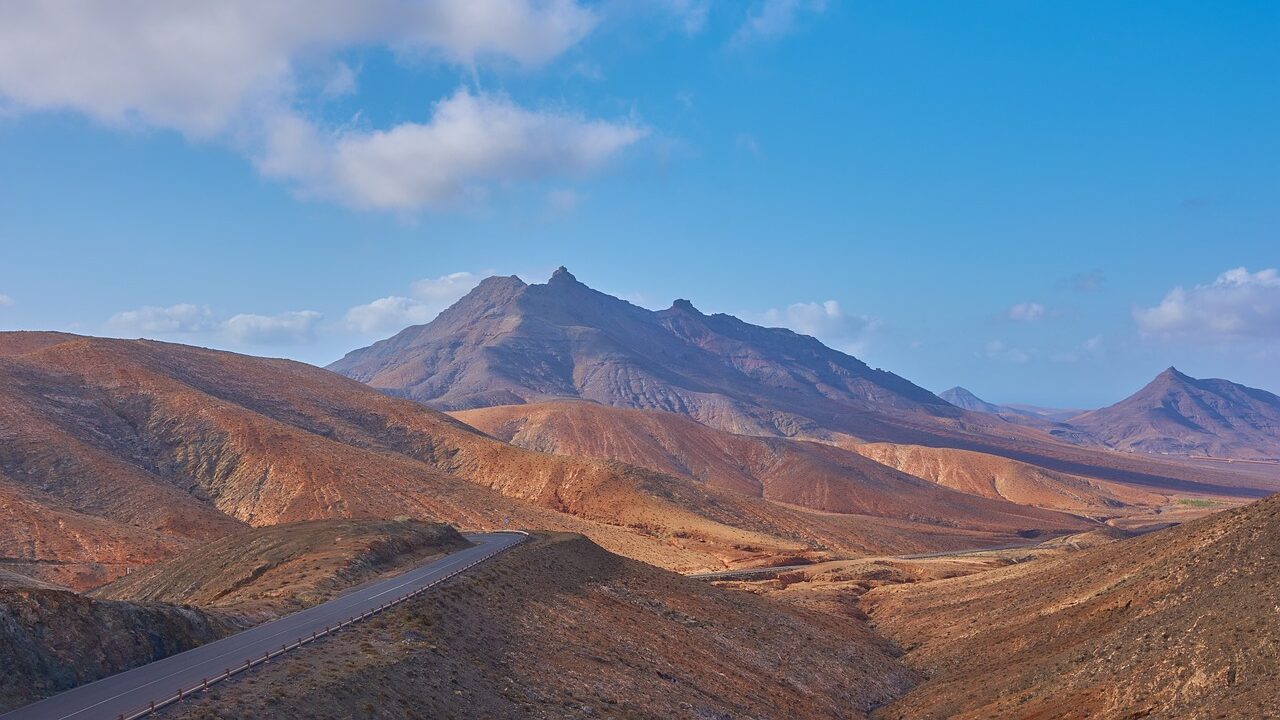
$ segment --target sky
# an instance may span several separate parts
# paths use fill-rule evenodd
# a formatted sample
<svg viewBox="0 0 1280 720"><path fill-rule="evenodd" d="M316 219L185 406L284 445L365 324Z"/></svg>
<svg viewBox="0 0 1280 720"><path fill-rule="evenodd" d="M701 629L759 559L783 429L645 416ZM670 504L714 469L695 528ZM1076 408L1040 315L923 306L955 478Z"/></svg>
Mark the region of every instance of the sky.
<svg viewBox="0 0 1280 720"><path fill-rule="evenodd" d="M656 310L685 297L701 309L804 332L937 392L961 384L989 401L1090 408L1119 401L1167 366L1280 392L1280 3L1116 2L751 0L407 0L186 3L13 0L0 5L0 329L55 329L94 335L153 338L324 364L439 312L487 274L513 274L540 283L560 264L591 286Z"/></svg>

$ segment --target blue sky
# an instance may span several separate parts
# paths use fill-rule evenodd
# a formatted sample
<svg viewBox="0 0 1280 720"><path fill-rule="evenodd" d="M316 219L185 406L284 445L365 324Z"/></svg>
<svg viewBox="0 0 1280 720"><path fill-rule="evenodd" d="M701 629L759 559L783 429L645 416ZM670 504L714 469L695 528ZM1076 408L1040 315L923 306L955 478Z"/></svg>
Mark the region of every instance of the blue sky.
<svg viewBox="0 0 1280 720"><path fill-rule="evenodd" d="M1087 407L1117 401L1171 363L1195 376L1218 376L1280 390L1280 5L1269 2L943 2L451 0L281 3L230 2L191 12L163 2L120 7L13 2L0 7L0 327L167 339L321 363L437 312L482 275L495 272L541 282L560 263L593 286L655 309L683 296L702 309L799 329L937 391L959 383L992 401Z"/></svg>

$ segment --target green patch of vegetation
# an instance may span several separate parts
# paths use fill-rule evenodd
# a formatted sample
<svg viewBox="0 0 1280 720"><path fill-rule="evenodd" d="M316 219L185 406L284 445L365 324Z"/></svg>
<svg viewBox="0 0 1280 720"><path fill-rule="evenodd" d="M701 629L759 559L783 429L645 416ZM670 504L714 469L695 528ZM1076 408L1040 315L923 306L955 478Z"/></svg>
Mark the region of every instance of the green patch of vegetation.
<svg viewBox="0 0 1280 720"><path fill-rule="evenodd" d="M1218 505L1216 501L1204 499L1186 498L1180 498L1175 501L1178 504L1191 507L1202 508L1208 508Z"/></svg>

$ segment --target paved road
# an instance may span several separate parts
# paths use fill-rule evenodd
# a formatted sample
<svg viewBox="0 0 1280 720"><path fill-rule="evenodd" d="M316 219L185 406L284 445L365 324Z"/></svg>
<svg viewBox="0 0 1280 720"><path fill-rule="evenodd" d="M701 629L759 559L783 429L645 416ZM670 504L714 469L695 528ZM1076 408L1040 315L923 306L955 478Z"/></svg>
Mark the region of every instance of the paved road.
<svg viewBox="0 0 1280 720"><path fill-rule="evenodd" d="M936 558L987 552L1034 547L1044 542L1044 538L1029 542L1004 545L993 547L975 548L907 555L851 558L847 561L904 560ZM731 570L688 574L689 578L713 580L806 569L811 569L817 565L841 561L836 560L802 565L794 565ZM8 720L1 716L0 720Z"/></svg>
<svg viewBox="0 0 1280 720"><path fill-rule="evenodd" d="M81 686L0 716L0 720L114 720L145 708L150 701L173 696L180 688L189 689L200 685L203 679L221 676L229 669L243 667L248 659L261 660L266 652L278 652L285 643L292 645L299 639L337 625L429 585L494 553L503 551L524 539L523 535L515 533L488 533L466 535L475 545L379 583L356 590L325 603L254 627L237 634L164 659Z"/></svg>

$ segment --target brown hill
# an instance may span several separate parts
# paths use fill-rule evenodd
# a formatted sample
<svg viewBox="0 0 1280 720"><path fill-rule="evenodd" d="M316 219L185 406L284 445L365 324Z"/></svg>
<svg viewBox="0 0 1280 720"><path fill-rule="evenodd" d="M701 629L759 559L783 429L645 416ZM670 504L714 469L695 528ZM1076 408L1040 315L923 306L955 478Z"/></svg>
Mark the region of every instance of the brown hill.
<svg viewBox="0 0 1280 720"><path fill-rule="evenodd" d="M1115 405L1085 413L1071 419L1070 423L1116 448L1135 452L1280 460L1280 396L1220 379L1195 379L1170 367L1135 394Z"/></svg>
<svg viewBox="0 0 1280 720"><path fill-rule="evenodd" d="M878 715L885 718L1130 718L1271 717L1280 714L1280 630L1274 618L1280 599L1280 497L1274 497L1173 528L1072 553L959 578L875 589L862 598L876 625L907 649L909 663L927 672L932 678Z"/></svg>
<svg viewBox="0 0 1280 720"><path fill-rule="evenodd" d="M82 588L119 576L126 566L152 563L190 546L252 527L310 519L413 517L475 528L512 524L583 532L610 549L671 568L692 569L838 553L917 552L1002 542L1024 530L1072 527L1070 517L1019 513L993 518L981 528L943 517L902 520L812 512L624 464L536 453L505 444L416 402L388 397L361 384L311 366L164 343L0 333L0 391L0 484L10 516L21 521L6 528L0 557L10 558L19 573L37 567L42 578ZM49 568L96 568L55 573Z"/></svg>
<svg viewBox="0 0 1280 720"><path fill-rule="evenodd" d="M706 484L774 501L834 513L847 513L927 521L977 529L1044 524L1049 516L1028 508L974 498L971 494L981 494L993 500L1005 500L1000 494L948 492L933 477L927 482L845 449L809 441L738 435L713 429L673 413L615 408L584 402L557 402L540 404L505 406L454 413L457 418L494 436L523 447L553 453L616 460L673 475L686 476ZM1059 528L1073 524L1058 517ZM1072 510L1086 507L1081 501Z"/></svg>
<svg viewBox="0 0 1280 720"><path fill-rule="evenodd" d="M355 632L342 633L301 651L286 663L265 665L248 679L217 686L197 700L161 711L160 718L352 718L373 713L382 718L753 718L858 718L905 690L916 677L895 658L895 650L869 633L860 618L807 611L745 594L726 591L608 553L578 536L542 536L453 580L439 590L404 604Z"/></svg>

